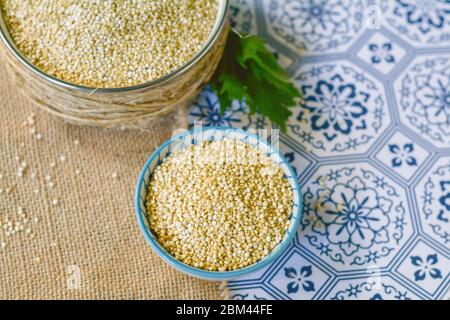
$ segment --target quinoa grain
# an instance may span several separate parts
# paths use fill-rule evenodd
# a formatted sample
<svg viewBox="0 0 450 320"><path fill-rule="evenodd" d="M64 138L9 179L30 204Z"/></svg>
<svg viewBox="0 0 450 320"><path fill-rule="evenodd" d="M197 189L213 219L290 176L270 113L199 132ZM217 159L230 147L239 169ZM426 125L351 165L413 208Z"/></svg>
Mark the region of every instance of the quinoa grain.
<svg viewBox="0 0 450 320"><path fill-rule="evenodd" d="M227 271L239 269L252 264L267 256L274 247L280 243L290 223L293 196L291 188L282 171L271 159L250 145L234 140L205 142L174 153L155 169L150 182L147 197L148 220L160 243L177 259L189 265L206 270L215 271Z"/></svg>
<svg viewBox="0 0 450 320"><path fill-rule="evenodd" d="M147 1L125 0L35 0L31 1L3 0L0 3L2 13L11 36L17 47L28 60L47 74L70 83L96 88L132 86L163 77L188 62L202 47L211 33L218 10L218 0L157 0Z"/></svg>

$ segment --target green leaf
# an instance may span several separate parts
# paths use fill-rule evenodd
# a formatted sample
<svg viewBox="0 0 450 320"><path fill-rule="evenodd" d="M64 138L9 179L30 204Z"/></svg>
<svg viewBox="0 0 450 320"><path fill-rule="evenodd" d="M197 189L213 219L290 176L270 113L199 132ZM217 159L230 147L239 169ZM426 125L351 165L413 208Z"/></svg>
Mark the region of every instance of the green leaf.
<svg viewBox="0 0 450 320"><path fill-rule="evenodd" d="M291 113L289 108L295 106L297 98L301 97L299 90L291 83L286 72L278 63L274 55L268 50L265 42L262 38L255 36L240 36L234 32L231 32L222 60L212 80L212 88L219 98L222 113L231 106L233 100L245 101L252 113L259 112L276 124L284 131L286 130L286 122Z"/></svg>

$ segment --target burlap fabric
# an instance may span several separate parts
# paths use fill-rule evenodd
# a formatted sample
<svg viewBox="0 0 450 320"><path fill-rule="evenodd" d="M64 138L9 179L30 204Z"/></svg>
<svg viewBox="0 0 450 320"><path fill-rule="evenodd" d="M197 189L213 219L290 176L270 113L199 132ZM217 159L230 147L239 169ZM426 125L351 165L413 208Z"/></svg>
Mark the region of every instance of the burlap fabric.
<svg viewBox="0 0 450 320"><path fill-rule="evenodd" d="M18 91L6 70L4 63L0 60L0 192L0 220L3 224L0 229L0 242L4 248L0 250L0 299L220 299L222 294L218 283L203 281L186 276L170 267L157 257L146 243L138 228L134 211L134 195L136 179L144 162L157 145L170 136L172 129L181 125L176 120L184 121L184 117L170 116L158 127L154 127L147 132L116 131L65 124L42 112L37 111ZM6 221L26 221L18 213L18 207L22 207L28 221L23 231L7 236ZM23 123L34 110L36 114L35 125ZM27 161L23 177L17 176L21 161Z"/></svg>

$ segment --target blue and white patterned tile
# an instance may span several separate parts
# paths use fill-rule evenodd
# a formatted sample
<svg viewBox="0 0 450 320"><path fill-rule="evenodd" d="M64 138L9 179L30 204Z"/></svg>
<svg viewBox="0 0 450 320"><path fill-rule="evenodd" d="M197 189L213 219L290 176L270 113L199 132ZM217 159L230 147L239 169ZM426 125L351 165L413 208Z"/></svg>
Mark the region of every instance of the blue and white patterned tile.
<svg viewBox="0 0 450 320"><path fill-rule="evenodd" d="M305 178L305 175L314 163L314 160L307 156L304 151L300 149L294 144L287 140L282 137L280 145L280 152L291 165L293 168L296 174L299 178L301 180Z"/></svg>
<svg viewBox="0 0 450 320"><path fill-rule="evenodd" d="M238 288L244 285L248 285L250 283L261 283L265 277L268 273L271 266L269 265L257 271L243 277L234 278L234 279L229 281L228 283L230 288Z"/></svg>
<svg viewBox="0 0 450 320"><path fill-rule="evenodd" d="M296 169L304 194L304 216L296 241L283 256L266 268L254 274L231 281L229 287L235 299L399 299L450 298L449 272L450 242L449 212L450 208L450 37L449 2L444 0L232 0L232 18L234 27L242 32L258 33L266 38L281 64L288 69L298 87L304 90L305 102L293 108L287 134L281 136L280 150ZM259 115L248 115L245 104L234 102L230 110L221 116L217 97L207 88L191 109L190 122L203 121L203 125L217 125L244 128L271 128L269 121Z"/></svg>
<svg viewBox="0 0 450 320"><path fill-rule="evenodd" d="M386 268L414 232L406 194L400 186L367 163L355 163L346 165L329 165L320 167L310 180L303 188L303 201L304 207L301 227L299 233L299 242L328 265L336 272L352 272L360 270L366 270L367 266L375 264L381 268Z"/></svg>
<svg viewBox="0 0 450 320"><path fill-rule="evenodd" d="M275 48L269 44L268 47L269 49L275 56L276 57L279 64L286 69L288 69L294 62L292 58L285 55Z"/></svg>
<svg viewBox="0 0 450 320"><path fill-rule="evenodd" d="M235 289L230 289L230 296L232 300L275 300L276 298L264 288L257 286L244 287L246 286Z"/></svg>
<svg viewBox="0 0 450 320"><path fill-rule="evenodd" d="M288 127L288 134L313 153L319 157L360 154L366 152L390 123L390 117L382 84L372 77L347 61L340 61L336 62L306 65L301 68L295 77L295 82L302 90L304 94L304 103L293 109L293 114L289 120Z"/></svg>
<svg viewBox="0 0 450 320"><path fill-rule="evenodd" d="M286 299L305 300L313 299L324 285L331 279L330 275L310 260L310 258L302 254L300 250L294 249L289 252L282 261L282 262L274 266L274 269L269 277L266 281L267 285Z"/></svg>
<svg viewBox="0 0 450 320"><path fill-rule="evenodd" d="M331 0L327 1L319 0L300 1L294 0L263 0L267 30L271 37L279 43L288 47L298 53L306 54L321 53L332 53L341 52L348 48L357 38L363 31L365 24L365 1L361 0Z"/></svg>
<svg viewBox="0 0 450 320"><path fill-rule="evenodd" d="M418 184L415 189L417 205L422 228L428 235L444 246L444 248L449 248L450 244L450 157L445 157L439 159Z"/></svg>
<svg viewBox="0 0 450 320"><path fill-rule="evenodd" d="M261 283L269 271L270 267L270 265L243 277L238 277L233 279L228 282L228 285L230 289L236 290L242 287L242 286L246 286L250 284Z"/></svg>
<svg viewBox="0 0 450 320"><path fill-rule="evenodd" d="M376 155L376 158L387 168L407 181L411 179L426 161L429 157L430 153L418 143L413 141L403 133L396 131L382 147Z"/></svg>
<svg viewBox="0 0 450 320"><path fill-rule="evenodd" d="M449 280L450 276L450 259L441 254L424 242L419 240L416 244L397 268L396 271L406 279L410 283L421 291L425 291L431 297L438 296L441 292L445 292L450 286Z"/></svg>
<svg viewBox="0 0 450 320"><path fill-rule="evenodd" d="M381 0L379 5L384 18L384 24L394 32L413 46L420 47L428 47L450 45L450 3L446 0Z"/></svg>
<svg viewBox="0 0 450 320"><path fill-rule="evenodd" d="M343 280L340 280L327 295L325 299L332 300L415 300L420 299L417 295L404 287L399 283L388 276L372 274L373 275L363 277Z"/></svg>
<svg viewBox="0 0 450 320"><path fill-rule="evenodd" d="M231 26L241 33L248 34L258 34L256 16L255 4L253 0L231 0L230 8L231 14Z"/></svg>
<svg viewBox="0 0 450 320"><path fill-rule="evenodd" d="M432 56L428 55L420 56L414 60L403 75L396 81L395 85L396 99L400 114L401 121L418 134L425 137L429 142L440 148L450 148L450 54Z"/></svg>
<svg viewBox="0 0 450 320"><path fill-rule="evenodd" d="M235 290L236 288L245 287L249 285L250 282L251 284L258 283L262 283L268 276L273 268L273 266L277 264L277 262L275 262L257 271L243 277L239 277L232 280L228 282L230 288ZM287 255L289 251L294 250L295 246L294 242L290 244L290 245L286 251L278 260L279 261L283 259Z"/></svg>
<svg viewBox="0 0 450 320"><path fill-rule="evenodd" d="M233 127L245 129L248 129L252 127L262 126L266 125L265 120L259 120L258 115L249 115L245 103L234 101L232 106L226 110L224 114L221 113L219 100L215 94L207 87L197 98L196 102L193 105L190 110L189 121L192 125L196 122L201 122L205 126L218 126Z"/></svg>
<svg viewBox="0 0 450 320"><path fill-rule="evenodd" d="M450 300L450 285L448 288L443 294L441 298L443 300Z"/></svg>
<svg viewBox="0 0 450 320"><path fill-rule="evenodd" d="M379 32L375 32L357 53L357 57L364 61L369 66L384 74L389 74L406 55L406 50L398 44Z"/></svg>

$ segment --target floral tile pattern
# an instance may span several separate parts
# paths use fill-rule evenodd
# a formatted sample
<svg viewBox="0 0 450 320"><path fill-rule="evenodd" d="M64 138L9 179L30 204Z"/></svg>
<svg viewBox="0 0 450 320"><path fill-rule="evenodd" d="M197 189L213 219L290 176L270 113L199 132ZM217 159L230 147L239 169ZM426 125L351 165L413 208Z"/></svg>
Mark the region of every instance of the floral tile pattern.
<svg viewBox="0 0 450 320"><path fill-rule="evenodd" d="M327 295L326 299L333 300L356 300L360 299L369 300L414 300L419 299L419 297L388 276L372 274L371 277L356 278L350 279L340 280Z"/></svg>
<svg viewBox="0 0 450 320"><path fill-rule="evenodd" d="M450 148L450 57L448 53L447 54L432 56L428 55L418 56L396 82L395 89L398 106L402 122L418 134L423 136L438 148Z"/></svg>
<svg viewBox="0 0 450 320"><path fill-rule="evenodd" d="M244 288L240 288L236 290L230 289L230 295L233 300L272 300L277 298L273 295L268 292L263 288L258 286L251 286Z"/></svg>
<svg viewBox="0 0 450 320"><path fill-rule="evenodd" d="M276 272L270 275L269 279L267 281L269 287L283 297L287 299L313 299L324 285L331 277L316 265L310 261L297 250L293 250L287 255L287 259L282 263L282 267L278 268Z"/></svg>
<svg viewBox="0 0 450 320"><path fill-rule="evenodd" d="M298 177L306 174L305 173L313 166L311 165L315 162L305 152L298 148L295 144L288 141L283 137L281 137L281 143L279 147L279 150L286 160L290 163Z"/></svg>
<svg viewBox="0 0 450 320"><path fill-rule="evenodd" d="M349 46L355 39L361 30L364 23L364 0L310 0L306 1L290 0L263 0L267 27L270 34L279 41L283 43L297 51L302 50L310 54L317 52L323 53L343 50Z"/></svg>
<svg viewBox="0 0 450 320"><path fill-rule="evenodd" d="M378 71L384 74L390 73L396 66L406 55L406 50L396 43L395 43L387 37L377 31L357 53L357 57Z"/></svg>
<svg viewBox="0 0 450 320"><path fill-rule="evenodd" d="M410 214L404 190L392 181L366 163L358 163L350 165L335 165L322 167L309 179L309 183L302 189L304 207L301 227L299 233L300 243L335 270L341 272L364 270L370 265L387 266L413 232Z"/></svg>
<svg viewBox="0 0 450 320"><path fill-rule="evenodd" d="M385 18L385 25L395 32L412 46L437 46L448 45L450 42L450 3L446 0L382 0L379 4Z"/></svg>
<svg viewBox="0 0 450 320"><path fill-rule="evenodd" d="M424 232L447 248L450 246L450 157L439 159L418 184L416 188L417 200L420 221Z"/></svg>
<svg viewBox="0 0 450 320"><path fill-rule="evenodd" d="M376 159L391 171L407 180L410 180L426 161L430 154L426 149L416 142L414 142L404 134L398 131L396 131L382 147L380 151L376 155Z"/></svg>
<svg viewBox="0 0 450 320"><path fill-rule="evenodd" d="M231 5L231 15L232 27L238 30L239 32L249 34L253 34L257 33L256 17L255 4L253 0L234 0Z"/></svg>
<svg viewBox="0 0 450 320"><path fill-rule="evenodd" d="M382 85L375 79L347 61L340 61L336 63L327 63L308 65L303 67L295 78L295 82L301 88L304 95L304 103L293 110L293 115L289 121L289 134L317 155L323 157L330 155L364 153L375 141L377 136L386 128L390 121L385 98L382 89Z"/></svg>
<svg viewBox="0 0 450 320"><path fill-rule="evenodd" d="M431 297L438 296L448 285L450 277L450 259L428 245L421 241L420 240L407 255L396 270L400 274L409 281L409 282L418 287Z"/></svg>
<svg viewBox="0 0 450 320"><path fill-rule="evenodd" d="M232 299L395 299L450 299L450 2L444 0L232 0L232 25L241 32L257 33L266 39L282 65L286 67L292 80L304 93L305 100L292 109L287 133L280 136L280 151L295 169L302 187L304 205L302 222L295 240L287 251L273 264L258 272L229 282ZM272 124L259 114L249 115L245 104L236 101L225 114L221 115L217 98L207 87L191 108L190 123L201 121L205 125L231 126L247 129L270 128Z"/></svg>
<svg viewBox="0 0 450 320"><path fill-rule="evenodd" d="M190 111L191 122L201 121L204 126L215 126L236 127L244 129L249 129L253 123L253 127L264 127L266 124L263 119L260 123L258 119L262 118L257 115L252 116L248 115L248 111L245 104L237 101L234 101L232 106L226 110L225 114L221 114L220 109L220 105L217 96L208 87L198 98L195 104L195 110Z"/></svg>

